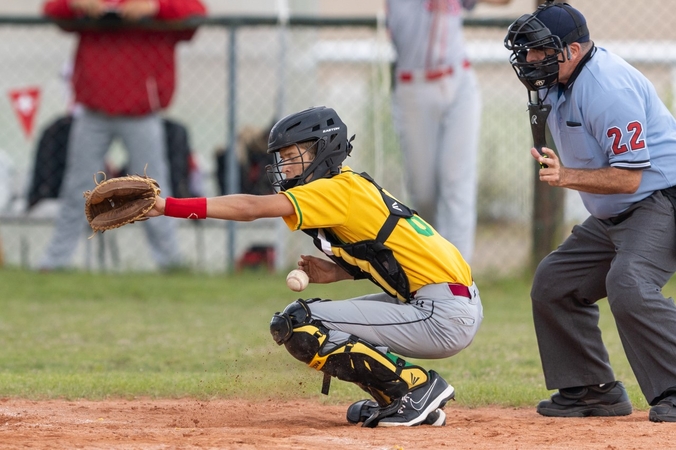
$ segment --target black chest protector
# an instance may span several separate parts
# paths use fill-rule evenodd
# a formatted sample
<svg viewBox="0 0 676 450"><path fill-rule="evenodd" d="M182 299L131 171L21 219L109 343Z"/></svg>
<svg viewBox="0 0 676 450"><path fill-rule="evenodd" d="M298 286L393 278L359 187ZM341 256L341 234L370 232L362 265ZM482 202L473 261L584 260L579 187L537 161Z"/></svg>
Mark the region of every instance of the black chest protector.
<svg viewBox="0 0 676 450"><path fill-rule="evenodd" d="M365 240L353 243L342 243L329 228L302 230L313 238L315 246L348 273L356 279L368 279L392 296L404 302L408 301L410 297L410 285L407 275L395 257L391 249L387 247L385 243L401 218L411 218L416 212L385 193L381 187L366 173L358 174L369 181L378 189L390 213L375 239ZM324 246L327 241L332 248L339 249L343 257L336 255Z"/></svg>

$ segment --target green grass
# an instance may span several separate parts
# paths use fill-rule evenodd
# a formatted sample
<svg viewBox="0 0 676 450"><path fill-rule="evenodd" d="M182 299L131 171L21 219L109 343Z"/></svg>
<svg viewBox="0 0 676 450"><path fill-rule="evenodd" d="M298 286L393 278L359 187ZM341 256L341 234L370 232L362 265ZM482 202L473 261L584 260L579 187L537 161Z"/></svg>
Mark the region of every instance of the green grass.
<svg viewBox="0 0 676 450"><path fill-rule="evenodd" d="M299 362L271 340L268 327L271 316L298 297L284 286L284 276L255 272L228 277L177 273L169 275L145 274L36 273L5 268L0 275L0 397L98 399L110 397L193 398L243 397L263 400L268 399L317 398L324 402L346 402L364 395L356 386L333 379L330 397L320 395L321 374ZM457 389L459 406L476 407L492 404L513 407L531 406L549 394L544 385L531 317L529 296L530 282L526 277L506 280L478 280L484 307L485 320L473 344L456 356L443 360L415 361L444 375ZM601 301L601 325L617 376L625 382L636 409L647 407L626 360L606 302ZM310 286L302 296L340 299L378 290L366 281Z"/></svg>

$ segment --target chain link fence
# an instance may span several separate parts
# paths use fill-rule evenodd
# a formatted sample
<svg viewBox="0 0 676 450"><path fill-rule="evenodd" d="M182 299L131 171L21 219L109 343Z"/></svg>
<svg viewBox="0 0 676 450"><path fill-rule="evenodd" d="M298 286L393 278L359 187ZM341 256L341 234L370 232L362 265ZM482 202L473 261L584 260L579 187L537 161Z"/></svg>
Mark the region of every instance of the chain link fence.
<svg viewBox="0 0 676 450"><path fill-rule="evenodd" d="M407 201L401 156L391 117L390 90L390 64L394 56L384 25L376 19L293 19L284 26L269 18L210 17L202 21L193 39L178 45L176 92L163 117L186 128L192 161L174 184L191 182L188 194L211 196L230 191L265 192L267 185L259 183L262 152L270 125L282 116L318 104L335 108L356 138L349 166L366 171L401 200ZM36 163L40 141L48 138L47 129L59 120L66 120L73 107L69 79L77 37L42 19L0 18L0 170L5 170L0 187L0 234L5 265L34 268L51 237L54 217L60 200L49 195L51 190L35 191L35 177L48 182L62 163L55 159L51 167ZM531 245L531 228L534 167L528 152L531 140L526 108L527 95L508 63L508 53L501 43L511 19L467 20L466 33L469 54L480 81L483 101L479 182L479 222L473 266L476 274L509 275L528 267ZM315 253L311 243L300 233L291 233L279 218L238 224L221 221L179 221L180 249L188 268L216 273L243 266L262 264L275 271L292 267L300 253ZM676 37L667 26L661 35L640 27L640 6L630 6L637 10L632 27L624 27L602 11L605 1L584 5L594 41L620 54L649 76L672 111L674 100ZM141 224L135 224L88 239L88 232L81 239L72 265L89 270L155 270ZM108 171L123 171L128 158L123 143L114 142L106 157ZM574 194L566 197L566 223L572 223L586 216Z"/></svg>

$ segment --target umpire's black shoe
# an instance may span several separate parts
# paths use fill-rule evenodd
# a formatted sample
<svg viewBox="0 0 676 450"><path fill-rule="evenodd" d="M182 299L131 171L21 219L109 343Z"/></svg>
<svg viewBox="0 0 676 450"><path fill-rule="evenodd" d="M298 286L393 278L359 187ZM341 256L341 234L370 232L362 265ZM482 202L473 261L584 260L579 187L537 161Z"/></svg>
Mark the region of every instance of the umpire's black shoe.
<svg viewBox="0 0 676 450"><path fill-rule="evenodd" d="M655 405L650 408L649 415L649 420L655 422L676 422L676 395L672 395L661 400Z"/></svg>
<svg viewBox="0 0 676 450"><path fill-rule="evenodd" d="M375 401L366 399L354 403L348 407L347 414L347 418L348 422L355 424L366 421L379 406ZM430 413L424 421L420 423L420 425L443 426L446 424L446 415L442 409L438 408L436 410Z"/></svg>
<svg viewBox="0 0 676 450"><path fill-rule="evenodd" d="M419 425L425 422L430 414L436 412L437 408L442 408L446 403L454 397L454 388L450 385L439 375L430 369L428 379L426 383L412 390L400 399L400 407L396 412L379 420L377 426L382 427L409 426ZM445 423L445 413L443 420Z"/></svg>
<svg viewBox="0 0 676 450"><path fill-rule="evenodd" d="M548 400L541 401L537 407L537 412L542 415L553 417L576 417L599 416L624 416L632 413L632 406L623 385L620 380L600 386L589 386L567 389L561 389Z"/></svg>

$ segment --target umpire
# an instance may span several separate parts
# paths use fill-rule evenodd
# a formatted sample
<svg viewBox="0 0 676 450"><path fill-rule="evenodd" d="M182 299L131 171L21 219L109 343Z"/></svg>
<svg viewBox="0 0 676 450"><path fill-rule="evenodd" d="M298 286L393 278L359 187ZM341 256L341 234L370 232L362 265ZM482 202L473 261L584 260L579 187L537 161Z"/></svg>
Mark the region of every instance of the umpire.
<svg viewBox="0 0 676 450"><path fill-rule="evenodd" d="M616 55L593 44L583 15L568 4L548 1L533 13L522 16L511 25L505 40L506 47L513 52L511 61L519 79L551 109L547 122L560 155L545 147L541 156L534 147L530 153L542 166L538 178L550 185L577 190L591 216L573 228L572 233L557 249L542 260L536 271L531 293L535 327L547 389L559 389L550 398L539 403L537 410L542 415L559 417L618 416L631 414L632 407L622 383L616 380L598 327L599 315L598 301L607 297L627 357L645 398L650 405L649 420L657 422L676 422L676 308L673 299L663 297L662 288L676 271L676 225L674 217L676 174L676 120L658 97L654 87L642 74Z"/></svg>

